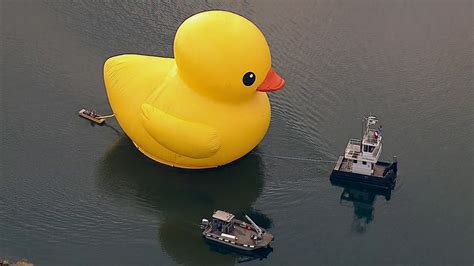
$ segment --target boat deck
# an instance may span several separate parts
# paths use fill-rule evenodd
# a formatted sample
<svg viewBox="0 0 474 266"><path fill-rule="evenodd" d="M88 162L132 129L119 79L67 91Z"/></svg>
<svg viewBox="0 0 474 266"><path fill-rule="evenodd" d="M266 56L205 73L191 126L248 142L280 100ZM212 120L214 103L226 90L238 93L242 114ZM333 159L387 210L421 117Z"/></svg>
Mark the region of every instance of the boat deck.
<svg viewBox="0 0 474 266"><path fill-rule="evenodd" d="M253 245L255 244L253 240L251 240L251 236L254 235L256 235L256 232L249 230L244 229L238 226L235 226L232 233L230 234L236 236L236 238L235 242L242 244ZM210 233L215 235L220 236L221 234L222 233L218 230L214 230L216 229L212 230L211 229Z"/></svg>
<svg viewBox="0 0 474 266"><path fill-rule="evenodd" d="M374 176L375 176L383 178L383 173L387 166L379 164L375 164L374 167L373 177ZM348 161L348 160L344 158L341 163L341 165L339 169L338 170L340 171L351 172L352 168L352 163Z"/></svg>
<svg viewBox="0 0 474 266"><path fill-rule="evenodd" d="M257 244L251 239L252 235L258 235L254 230L244 228L236 224L235 224L232 231L227 234L233 235L237 238L232 241L239 245L245 245L255 247L264 247L268 245L273 239L273 237L270 233L266 232L263 235L261 240ZM213 238L217 238L216 240L221 238L226 240L226 238L221 236L221 231L212 227L207 229L202 233L205 235L210 234L214 236ZM228 241L224 243L229 245ZM221 240L217 242L222 242Z"/></svg>
<svg viewBox="0 0 474 266"><path fill-rule="evenodd" d="M355 173L351 172L351 162L342 156L340 156L332 172L330 177L331 183L336 184L340 183L347 184L355 184L360 185L366 187L370 187L380 189L393 189L395 185L396 173L396 166L392 169L391 169L384 175L385 170L389 168L393 168L393 164L388 162L378 161L374 166L374 171L375 171L373 175L367 175Z"/></svg>

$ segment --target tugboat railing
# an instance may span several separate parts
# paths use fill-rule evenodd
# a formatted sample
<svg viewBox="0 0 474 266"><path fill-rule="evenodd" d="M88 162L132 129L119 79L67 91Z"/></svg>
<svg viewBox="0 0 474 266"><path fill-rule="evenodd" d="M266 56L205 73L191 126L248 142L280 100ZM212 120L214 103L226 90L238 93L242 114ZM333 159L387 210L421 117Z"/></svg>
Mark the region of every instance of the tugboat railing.
<svg viewBox="0 0 474 266"><path fill-rule="evenodd" d="M342 156L340 156L337 161L335 165L334 170L339 170L340 168L344 157Z"/></svg>
<svg viewBox="0 0 474 266"><path fill-rule="evenodd" d="M350 139L349 142L350 144L355 145L361 145L361 140L357 139Z"/></svg>
<svg viewBox="0 0 474 266"><path fill-rule="evenodd" d="M378 158L379 155L381 150L381 143L379 147L378 145L374 150L373 153L372 153L375 158Z"/></svg>

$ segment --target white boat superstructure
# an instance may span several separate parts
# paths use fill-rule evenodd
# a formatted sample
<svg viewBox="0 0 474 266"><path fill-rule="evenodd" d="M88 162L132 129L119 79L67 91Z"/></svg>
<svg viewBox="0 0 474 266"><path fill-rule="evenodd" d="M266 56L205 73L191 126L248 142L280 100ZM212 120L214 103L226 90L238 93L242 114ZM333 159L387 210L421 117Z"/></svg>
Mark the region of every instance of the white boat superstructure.
<svg viewBox="0 0 474 266"><path fill-rule="evenodd" d="M369 175L374 174L375 169L375 165L378 161L382 150L382 126L378 126L378 121L375 116L370 116L364 119L364 127L362 135L362 141L358 139L350 139L346 147L344 157L347 163L346 169L354 173Z"/></svg>

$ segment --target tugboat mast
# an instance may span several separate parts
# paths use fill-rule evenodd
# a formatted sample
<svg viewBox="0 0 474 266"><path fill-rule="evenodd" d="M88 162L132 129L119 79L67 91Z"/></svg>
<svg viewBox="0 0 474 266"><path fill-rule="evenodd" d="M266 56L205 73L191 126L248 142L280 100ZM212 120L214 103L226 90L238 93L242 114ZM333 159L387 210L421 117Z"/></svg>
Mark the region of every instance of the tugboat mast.
<svg viewBox="0 0 474 266"><path fill-rule="evenodd" d="M378 119L373 115L369 115L368 117L364 117L363 121L362 122L362 131L361 138L363 139L365 134L367 134L370 127L370 126L374 125L378 123Z"/></svg>

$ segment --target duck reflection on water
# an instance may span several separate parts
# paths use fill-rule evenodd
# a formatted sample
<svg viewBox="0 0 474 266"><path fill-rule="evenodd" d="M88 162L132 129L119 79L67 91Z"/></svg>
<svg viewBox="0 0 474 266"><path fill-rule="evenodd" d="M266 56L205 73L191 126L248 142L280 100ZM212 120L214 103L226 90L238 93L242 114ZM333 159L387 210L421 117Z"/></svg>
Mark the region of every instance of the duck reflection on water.
<svg viewBox="0 0 474 266"><path fill-rule="evenodd" d="M255 154L250 154L228 165L212 169L200 170L190 170L174 168L158 164L150 160L137 151L128 138L122 136L108 151L101 162L98 171L98 179L97 184L100 191L114 199L130 201L129 205L142 209L144 207L160 217L158 236L161 245L168 255L180 264L193 265L231 265L245 257L252 259L256 256L260 259L267 257L271 250L266 250L265 257L257 254L244 254L208 245L203 241L199 224L202 217L207 217L212 210L223 209L236 214L248 214L261 226L266 229L271 227L272 221L262 213L251 206L260 195L263 187L264 168L260 157Z"/></svg>

